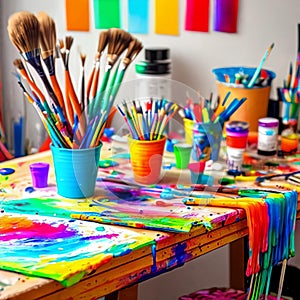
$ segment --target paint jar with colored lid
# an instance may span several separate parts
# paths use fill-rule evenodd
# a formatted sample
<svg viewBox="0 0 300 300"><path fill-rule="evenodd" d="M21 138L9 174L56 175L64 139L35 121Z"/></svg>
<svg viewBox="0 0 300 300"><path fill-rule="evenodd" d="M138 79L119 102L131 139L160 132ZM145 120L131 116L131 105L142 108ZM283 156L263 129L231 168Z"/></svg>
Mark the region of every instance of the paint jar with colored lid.
<svg viewBox="0 0 300 300"><path fill-rule="evenodd" d="M242 121L231 121L226 124L226 143L227 161L227 165L229 171L235 171L239 172L243 170L242 169L245 149L246 151L249 129L249 123Z"/></svg>
<svg viewBox="0 0 300 300"><path fill-rule="evenodd" d="M240 121L231 121L226 124L226 145L230 147L237 148L244 148L244 150L247 146L247 142L249 130L249 124L248 122Z"/></svg>
<svg viewBox="0 0 300 300"><path fill-rule="evenodd" d="M259 119L258 124L258 139L257 152L259 155L270 156L274 155L277 153L278 141L278 132L279 120L275 118L266 117L264 118Z"/></svg>

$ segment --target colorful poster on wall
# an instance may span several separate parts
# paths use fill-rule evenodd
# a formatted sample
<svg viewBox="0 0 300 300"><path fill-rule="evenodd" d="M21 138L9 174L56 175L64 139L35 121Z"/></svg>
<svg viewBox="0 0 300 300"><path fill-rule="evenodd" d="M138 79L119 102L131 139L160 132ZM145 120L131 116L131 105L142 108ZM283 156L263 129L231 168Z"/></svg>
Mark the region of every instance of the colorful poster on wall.
<svg viewBox="0 0 300 300"><path fill-rule="evenodd" d="M65 0L66 22L66 29L70 31L89 31L89 21L90 17L89 12L89 0Z"/></svg>
<svg viewBox="0 0 300 300"><path fill-rule="evenodd" d="M238 10L238 0L215 0L214 15L214 31L224 32L231 33L235 33L237 32Z"/></svg>
<svg viewBox="0 0 300 300"><path fill-rule="evenodd" d="M209 11L210 1L208 0L187 0L186 3L185 25L185 30L189 31L193 31L208 32L209 30Z"/></svg>
<svg viewBox="0 0 300 300"><path fill-rule="evenodd" d="M148 30L149 16L149 0L128 0L128 30L130 33L147 34L149 29Z"/></svg>
<svg viewBox="0 0 300 300"><path fill-rule="evenodd" d="M179 35L179 4L178 0L155 0L155 21L154 19L155 27L155 33L159 34L174 35Z"/></svg>
<svg viewBox="0 0 300 300"><path fill-rule="evenodd" d="M120 1L118 0L94 0L94 14L95 28L98 29L119 28L120 28L121 24L120 15Z"/></svg>

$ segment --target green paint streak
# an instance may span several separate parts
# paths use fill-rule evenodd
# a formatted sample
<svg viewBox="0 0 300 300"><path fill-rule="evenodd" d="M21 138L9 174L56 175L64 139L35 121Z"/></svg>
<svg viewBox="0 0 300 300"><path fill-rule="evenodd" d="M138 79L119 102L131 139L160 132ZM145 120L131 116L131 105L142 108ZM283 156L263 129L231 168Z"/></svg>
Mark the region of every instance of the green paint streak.
<svg viewBox="0 0 300 300"><path fill-rule="evenodd" d="M66 209L58 207L60 200L53 199L47 198L24 198L26 199L10 200L4 200L0 203L0 207L6 212L21 213L34 214L32 215L38 214L48 216L53 216L65 218L69 218L72 211L71 209Z"/></svg>
<svg viewBox="0 0 300 300"><path fill-rule="evenodd" d="M115 211L116 207L112 206L111 208L107 207L103 208L99 207L91 207L89 202L78 204L77 200L68 199L68 200L48 198L24 198L26 199L8 200L3 200L0 204L0 209L2 209L6 212L23 213L34 215L38 214L46 216L52 216L64 218L85 219L108 224L115 224L139 228L157 229L172 232L190 232L192 225L200 225L202 224L195 219L185 219L175 214L174 216L155 216L148 217L145 215L134 214L134 215L125 212ZM110 210L109 215L102 215L103 210ZM202 225L209 227L206 223Z"/></svg>
<svg viewBox="0 0 300 300"><path fill-rule="evenodd" d="M81 272L79 272L69 278L66 279L61 282L61 283L64 287L68 287L73 285L81 280L85 274L85 272L83 271Z"/></svg>

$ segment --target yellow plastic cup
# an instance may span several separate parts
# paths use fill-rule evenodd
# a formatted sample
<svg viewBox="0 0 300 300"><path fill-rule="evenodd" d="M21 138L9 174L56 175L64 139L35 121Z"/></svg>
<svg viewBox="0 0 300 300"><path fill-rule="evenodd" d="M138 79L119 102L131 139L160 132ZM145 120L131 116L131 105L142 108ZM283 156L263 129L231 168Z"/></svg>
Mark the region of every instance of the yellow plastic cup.
<svg viewBox="0 0 300 300"><path fill-rule="evenodd" d="M158 140L149 141L147 140L138 140L132 139L132 137L128 135L128 141L130 157L134 180L138 183L145 184L147 185L156 183L160 181L162 163L164 152L166 140L165 136Z"/></svg>

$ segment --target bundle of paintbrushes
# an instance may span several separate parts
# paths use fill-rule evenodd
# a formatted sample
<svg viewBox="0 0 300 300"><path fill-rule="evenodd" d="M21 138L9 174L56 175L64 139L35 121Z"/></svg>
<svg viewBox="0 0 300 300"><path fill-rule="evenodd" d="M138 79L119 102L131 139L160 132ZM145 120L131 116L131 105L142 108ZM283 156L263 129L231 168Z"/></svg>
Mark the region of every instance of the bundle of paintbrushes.
<svg viewBox="0 0 300 300"><path fill-rule="evenodd" d="M278 93L279 99L283 102L282 109L282 118L283 124L288 124L293 121L298 121L299 106L300 96L300 89L299 85L300 77L300 58L298 57L296 62L295 69L295 74L293 74L293 66L291 62L288 76L286 80L284 80L283 88L278 88Z"/></svg>
<svg viewBox="0 0 300 300"><path fill-rule="evenodd" d="M188 104L179 110L180 117L188 119L193 121L196 123L210 123L208 122L219 123L223 127L224 123L229 120L232 114L237 111L240 106L245 102L247 98L238 99L236 98L229 101L228 100L231 92L228 92L226 96L222 102L219 102L214 110L212 110L209 104L211 102L206 100L200 99L199 103L193 103L193 101L188 98L187 103Z"/></svg>
<svg viewBox="0 0 300 300"><path fill-rule="evenodd" d="M178 110L178 105L165 99L159 99L155 100L152 99L144 101L141 100L129 102L122 101L122 105L118 105L118 108L125 121L128 126L131 135L133 139L140 140L158 140L164 135L167 125L172 118Z"/></svg>
<svg viewBox="0 0 300 300"><path fill-rule="evenodd" d="M8 20L8 33L12 42L19 51L22 59L16 59L14 63L18 72L16 76L23 91L29 102L33 104L55 146L67 148L88 148L95 147L101 143L101 138L111 109L127 68L142 48L142 44L129 33L121 29L112 28L100 33L98 47L93 69L85 88L84 68L86 55L81 52L80 81L79 92L77 93L72 81L69 65L70 51L74 39L69 35L57 45L55 24L51 17L42 12L35 15L26 11L13 14ZM62 57L64 69L64 94L56 76L56 59ZM105 54L105 64L102 76L100 78L100 57ZM39 86L34 79L35 75L39 77ZM31 74L32 68L37 74ZM47 94L42 93L45 89Z"/></svg>

